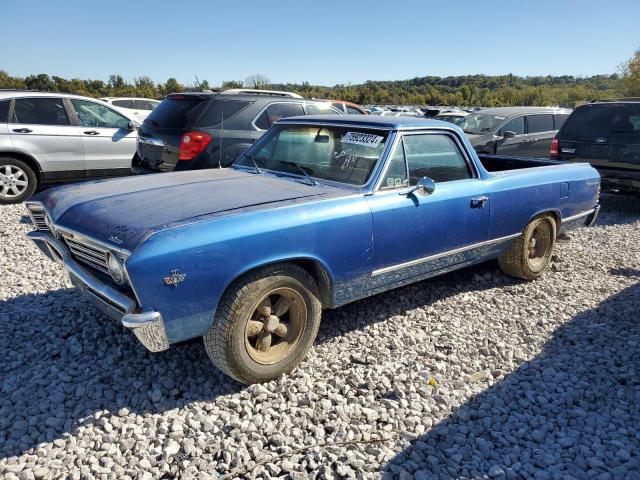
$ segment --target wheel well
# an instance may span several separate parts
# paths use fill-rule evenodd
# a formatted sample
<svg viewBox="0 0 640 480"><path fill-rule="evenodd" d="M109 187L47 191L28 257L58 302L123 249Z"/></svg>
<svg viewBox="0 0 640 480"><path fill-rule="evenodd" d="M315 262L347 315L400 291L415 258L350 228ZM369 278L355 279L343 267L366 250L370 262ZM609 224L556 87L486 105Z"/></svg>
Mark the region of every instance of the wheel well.
<svg viewBox="0 0 640 480"><path fill-rule="evenodd" d="M238 278L249 274L255 271L277 263L288 263L293 264L305 270L315 281L319 291L320 296L319 300L323 308L333 308L334 304L333 299L333 292L331 278L324 267L318 262L312 259L300 258L295 259L286 259L262 264L242 273Z"/></svg>
<svg viewBox="0 0 640 480"><path fill-rule="evenodd" d="M302 268L310 274L315 280L319 290L320 296L320 301L324 309L325 308L333 308L333 292L331 279L325 268L317 261L310 259L294 259L289 261Z"/></svg>
<svg viewBox="0 0 640 480"><path fill-rule="evenodd" d="M32 157L24 153L11 151L5 152L0 151L0 157L8 157L20 160L29 166L34 172L36 176L39 183L41 182L42 178L42 171L37 161Z"/></svg>

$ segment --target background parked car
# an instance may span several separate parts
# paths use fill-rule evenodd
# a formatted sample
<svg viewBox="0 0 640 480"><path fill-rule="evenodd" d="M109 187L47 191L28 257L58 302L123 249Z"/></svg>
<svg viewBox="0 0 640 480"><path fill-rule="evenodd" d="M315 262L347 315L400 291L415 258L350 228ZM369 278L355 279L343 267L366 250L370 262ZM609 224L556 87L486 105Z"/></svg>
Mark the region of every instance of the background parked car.
<svg viewBox="0 0 640 480"><path fill-rule="evenodd" d="M253 93L192 93L170 94L144 121L139 132L138 153L133 165L133 173L146 173L230 166L237 158L280 118L304 115L334 113L341 113L325 102L313 101L267 92Z"/></svg>
<svg viewBox="0 0 640 480"><path fill-rule="evenodd" d="M332 100L327 99L323 100L320 100L328 103L335 108L343 113L348 114L370 114L365 108L360 105L356 104L352 102L339 100Z"/></svg>
<svg viewBox="0 0 640 480"><path fill-rule="evenodd" d="M571 114L558 133L551 146L550 158L575 162L589 162L598 170L602 177L603 188L611 188L619 190L640 192L640 99L621 99L617 100L596 101L580 106Z"/></svg>
<svg viewBox="0 0 640 480"><path fill-rule="evenodd" d="M143 98L109 97L104 97L99 99L115 107L123 113L131 118L133 118L140 122L144 120L154 108L160 104L159 100Z"/></svg>
<svg viewBox="0 0 640 480"><path fill-rule="evenodd" d="M0 204L21 202L32 195L38 185L89 178L130 174L131 161L135 153L137 133L137 122L101 102L94 99L75 95L25 91L0 91Z"/></svg>
<svg viewBox="0 0 640 480"><path fill-rule="evenodd" d="M456 111L447 111L439 114L431 118L438 120L444 121L458 125L464 120L464 118L471 113L466 111L460 110Z"/></svg>
<svg viewBox="0 0 640 480"><path fill-rule="evenodd" d="M571 109L566 109L542 107L498 107L496 108L486 108L467 116L459 125L466 133L477 152L505 155L531 157L548 157L551 143L558 130L571 113Z"/></svg>

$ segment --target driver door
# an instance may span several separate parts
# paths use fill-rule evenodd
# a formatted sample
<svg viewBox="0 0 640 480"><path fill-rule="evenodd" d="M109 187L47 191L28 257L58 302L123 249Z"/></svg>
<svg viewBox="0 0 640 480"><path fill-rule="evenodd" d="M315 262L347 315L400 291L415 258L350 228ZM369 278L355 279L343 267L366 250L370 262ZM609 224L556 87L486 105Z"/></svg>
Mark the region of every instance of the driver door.
<svg viewBox="0 0 640 480"><path fill-rule="evenodd" d="M373 215L373 271L367 288L371 289L405 283L409 279L473 259L476 255L474 248L465 248L486 240L489 223L489 199L484 196L484 182L479 179L469 160L463 153L459 140L453 135L436 131L430 132L403 134L390 157L388 168L377 191L367 198ZM434 192L429 195L407 192L424 176L434 179L436 187Z"/></svg>
<svg viewBox="0 0 640 480"><path fill-rule="evenodd" d="M132 160L136 150L137 131L129 127L130 121L127 117L104 105L88 100L72 98L71 103L79 122L78 131L83 144L85 164L85 173L87 177L120 175L130 173Z"/></svg>
<svg viewBox="0 0 640 480"><path fill-rule="evenodd" d="M508 121L498 130L498 136L502 137L507 130L515 133L515 136L511 138L504 138L496 142L496 154L500 155L515 156L526 156L527 149L529 146L530 140L525 132L525 116L519 116Z"/></svg>

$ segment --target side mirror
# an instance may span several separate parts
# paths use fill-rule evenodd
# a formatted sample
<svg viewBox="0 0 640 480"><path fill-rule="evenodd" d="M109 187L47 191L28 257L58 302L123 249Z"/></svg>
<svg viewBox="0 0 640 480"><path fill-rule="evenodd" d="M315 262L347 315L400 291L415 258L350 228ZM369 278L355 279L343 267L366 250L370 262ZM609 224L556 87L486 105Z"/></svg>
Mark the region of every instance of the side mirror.
<svg viewBox="0 0 640 480"><path fill-rule="evenodd" d="M505 139L509 139L515 137L516 135L517 134L513 131L506 131L502 133L502 137Z"/></svg>
<svg viewBox="0 0 640 480"><path fill-rule="evenodd" d="M421 196L425 196L430 195L435 191L436 185L433 179L428 177L424 177L419 179L414 187L407 191L401 193L401 195L410 195L417 194Z"/></svg>
<svg viewBox="0 0 640 480"><path fill-rule="evenodd" d="M129 131L138 130L139 126L139 124L131 120L130 120L128 124L128 129L131 130Z"/></svg>

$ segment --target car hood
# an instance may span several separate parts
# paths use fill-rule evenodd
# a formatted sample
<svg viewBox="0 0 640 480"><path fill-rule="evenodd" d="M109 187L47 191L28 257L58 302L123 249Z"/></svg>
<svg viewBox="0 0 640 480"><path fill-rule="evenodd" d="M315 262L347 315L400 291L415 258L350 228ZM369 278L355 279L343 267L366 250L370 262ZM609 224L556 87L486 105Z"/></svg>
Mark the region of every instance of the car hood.
<svg viewBox="0 0 640 480"><path fill-rule="evenodd" d="M32 199L42 202L56 225L113 245L131 250L152 233L184 223L217 215L271 208L286 202L293 203L349 194L347 189L318 184L314 186L305 184L305 179L250 173L233 169L212 169L137 176L113 180L103 180L69 185L43 192Z"/></svg>

